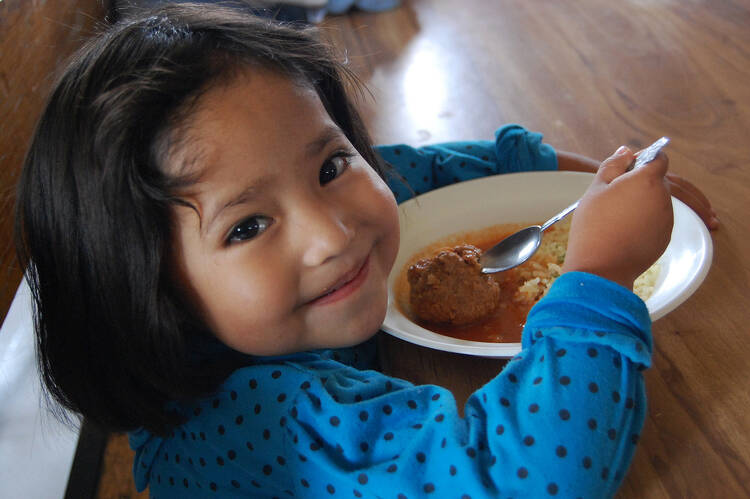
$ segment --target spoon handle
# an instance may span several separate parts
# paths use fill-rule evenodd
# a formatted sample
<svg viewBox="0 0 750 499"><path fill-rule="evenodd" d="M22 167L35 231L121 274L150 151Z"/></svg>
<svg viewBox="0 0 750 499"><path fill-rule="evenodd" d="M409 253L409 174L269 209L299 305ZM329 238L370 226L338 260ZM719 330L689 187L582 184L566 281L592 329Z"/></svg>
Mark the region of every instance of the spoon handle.
<svg viewBox="0 0 750 499"><path fill-rule="evenodd" d="M553 217L546 221L541 227L541 231L545 231L548 227L562 219L577 208L579 204L580 200L579 199L557 214Z"/></svg>
<svg viewBox="0 0 750 499"><path fill-rule="evenodd" d="M642 167L647 163L654 160L662 148L663 149L669 142L671 140L667 137L662 137L639 153L633 163L628 169L628 171ZM541 227L541 231L545 231L548 227L562 219L578 207L580 199L573 203L556 215L544 223Z"/></svg>
<svg viewBox="0 0 750 499"><path fill-rule="evenodd" d="M667 137L661 137L656 141L645 149L639 152L634 162L629 167L626 171L637 169L654 160L658 154L671 140Z"/></svg>

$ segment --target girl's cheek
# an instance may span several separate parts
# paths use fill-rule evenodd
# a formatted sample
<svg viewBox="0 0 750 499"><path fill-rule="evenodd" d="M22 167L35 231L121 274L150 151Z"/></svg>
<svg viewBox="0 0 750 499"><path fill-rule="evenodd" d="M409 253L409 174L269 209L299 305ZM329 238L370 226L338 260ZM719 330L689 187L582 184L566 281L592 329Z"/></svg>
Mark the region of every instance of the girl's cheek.
<svg viewBox="0 0 750 499"><path fill-rule="evenodd" d="M389 267L389 271L391 270L397 256L400 244L400 225L396 205L394 200L391 228L391 237L392 241L391 256Z"/></svg>
<svg viewBox="0 0 750 499"><path fill-rule="evenodd" d="M381 208L378 212L378 216L382 220L383 236L387 254L386 259L387 271L390 271L396 258L400 242L400 227L397 204L393 193L381 179L382 188L381 192L382 202Z"/></svg>
<svg viewBox="0 0 750 499"><path fill-rule="evenodd" d="M273 331L288 318L289 312L293 310L299 295L291 265L287 265L280 256L282 252L275 254L268 254L261 265L247 264L243 266L236 263L228 267L233 271L217 273L211 291L206 297L211 315L211 324L217 337L226 344L239 351L250 353L275 351L279 346L275 343L284 340L276 335L269 335L268 331Z"/></svg>
<svg viewBox="0 0 750 499"><path fill-rule="evenodd" d="M386 183L372 168L368 167L367 170L372 187L382 199L382 204L392 213L397 213L397 203L394 195ZM396 224L397 223L397 216L396 219Z"/></svg>

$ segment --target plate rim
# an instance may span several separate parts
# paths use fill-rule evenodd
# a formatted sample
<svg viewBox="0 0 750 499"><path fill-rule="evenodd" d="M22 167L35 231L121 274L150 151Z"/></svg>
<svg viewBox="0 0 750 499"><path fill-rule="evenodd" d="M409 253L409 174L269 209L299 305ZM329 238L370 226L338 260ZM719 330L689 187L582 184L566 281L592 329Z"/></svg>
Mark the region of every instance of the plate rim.
<svg viewBox="0 0 750 499"><path fill-rule="evenodd" d="M389 275L388 284L388 308L381 329L388 334L414 344L448 352L492 358L511 358L522 350L522 344L517 342L499 343L481 342L459 339L433 332L418 325L408 319L399 310L399 315L421 334L419 335L403 331L397 327L399 322L394 323L392 312L396 307L392 289L392 279ZM698 215L683 202L672 197L673 208L675 217L687 217L687 223L698 227L700 247L698 252L700 256L699 263L692 278L660 309L653 311L649 309L652 323L673 311L688 299L700 286L707 276L713 261L713 245L710 233ZM586 172L556 171L534 171L532 172L515 172L481 177L443 186L414 197L399 204L399 220L403 231L405 210L409 210L411 206L431 201L436 196L444 197L447 190L470 190L475 184L490 182L505 183L505 179L518 179L522 177L571 177L592 179L595 174ZM392 272L401 272L394 263ZM647 308L650 300L646 300Z"/></svg>

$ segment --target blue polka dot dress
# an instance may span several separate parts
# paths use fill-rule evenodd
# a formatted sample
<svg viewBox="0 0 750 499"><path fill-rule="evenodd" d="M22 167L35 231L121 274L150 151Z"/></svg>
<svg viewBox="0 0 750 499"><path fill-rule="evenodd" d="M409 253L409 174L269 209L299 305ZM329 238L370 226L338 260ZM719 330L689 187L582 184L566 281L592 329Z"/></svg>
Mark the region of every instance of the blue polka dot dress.
<svg viewBox="0 0 750 499"><path fill-rule="evenodd" d="M557 279L546 296L530 312L523 335L523 350L497 376L470 396L461 418L451 392L438 386L416 386L369 369L375 356L373 341L348 349L315 351L255 360L256 364L236 370L211 397L175 406L188 420L165 437L157 437L142 429L129 434L135 452L134 473L138 490L148 487L153 498L243 497L264 498L443 498L610 497L615 493L630 463L645 416L646 400L641 371L650 364L651 346L650 318L644 303L629 290L591 274L571 272ZM415 149L405 146L382 147L380 152L417 191L487 174L557 167L554 152L541 142L541 136L511 125L498 130L496 142L466 142ZM406 197L413 194L398 183L394 190Z"/></svg>

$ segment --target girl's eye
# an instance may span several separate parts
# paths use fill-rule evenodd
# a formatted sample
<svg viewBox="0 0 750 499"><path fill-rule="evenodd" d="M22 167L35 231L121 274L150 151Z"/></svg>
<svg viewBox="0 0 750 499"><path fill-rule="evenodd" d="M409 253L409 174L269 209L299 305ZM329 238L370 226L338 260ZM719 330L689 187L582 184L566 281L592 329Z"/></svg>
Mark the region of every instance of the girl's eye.
<svg viewBox="0 0 750 499"><path fill-rule="evenodd" d="M343 173L348 167L351 161L349 161L353 154L340 152L327 160L325 162L322 166L319 173L319 180L321 185L325 185L333 180Z"/></svg>
<svg viewBox="0 0 750 499"><path fill-rule="evenodd" d="M227 243L230 244L241 242L254 238L266 230L274 221L269 217L258 215L254 215L244 220L233 227L227 237Z"/></svg>

